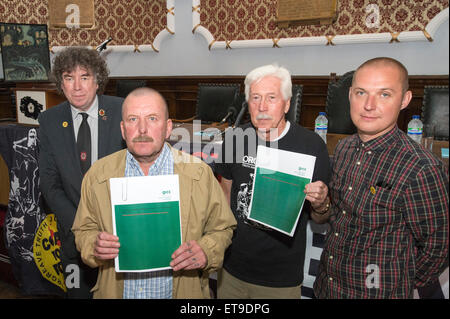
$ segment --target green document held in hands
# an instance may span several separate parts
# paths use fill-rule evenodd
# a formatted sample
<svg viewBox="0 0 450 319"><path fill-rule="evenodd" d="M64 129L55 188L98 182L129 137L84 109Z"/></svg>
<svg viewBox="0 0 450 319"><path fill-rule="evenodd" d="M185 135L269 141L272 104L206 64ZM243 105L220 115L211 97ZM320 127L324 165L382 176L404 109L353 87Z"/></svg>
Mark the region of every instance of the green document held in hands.
<svg viewBox="0 0 450 319"><path fill-rule="evenodd" d="M251 200L249 208L249 219L281 232L290 236L294 234L306 196L304 192L305 185L310 183L311 181L315 163L315 157L313 156L265 147L260 145L257 151L257 159L255 167L255 174Z"/></svg>
<svg viewBox="0 0 450 319"><path fill-rule="evenodd" d="M115 268L117 272L137 272L161 270L170 268L171 255L181 244L181 229L178 175L127 177L110 179L114 234L119 237L120 247L118 256L115 260Z"/></svg>

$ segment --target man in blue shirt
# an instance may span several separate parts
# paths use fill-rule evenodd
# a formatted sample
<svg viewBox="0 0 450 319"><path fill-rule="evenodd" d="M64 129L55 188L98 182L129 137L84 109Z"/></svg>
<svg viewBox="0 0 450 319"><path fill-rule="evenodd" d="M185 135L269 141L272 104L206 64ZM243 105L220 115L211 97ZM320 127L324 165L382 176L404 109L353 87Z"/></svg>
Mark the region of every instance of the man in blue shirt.
<svg viewBox="0 0 450 319"><path fill-rule="evenodd" d="M210 298L208 282L209 273L221 267L225 250L231 242L231 237L236 223L220 186L208 165L200 160L171 148L164 140L171 135L172 123L168 116L167 106L162 96L156 91L146 88L139 88L131 93L126 99L123 106L121 127L122 135L127 144L127 149L115 153L95 163L83 179L81 199L73 227L77 247L80 251L83 261L91 267L99 267L99 277L93 290L94 298ZM114 269L114 258L118 255L120 248L120 239L113 235L110 197L108 180L113 177L159 175L164 174L177 174L180 182L180 201L183 243L172 255L171 269L150 273L116 273Z"/></svg>

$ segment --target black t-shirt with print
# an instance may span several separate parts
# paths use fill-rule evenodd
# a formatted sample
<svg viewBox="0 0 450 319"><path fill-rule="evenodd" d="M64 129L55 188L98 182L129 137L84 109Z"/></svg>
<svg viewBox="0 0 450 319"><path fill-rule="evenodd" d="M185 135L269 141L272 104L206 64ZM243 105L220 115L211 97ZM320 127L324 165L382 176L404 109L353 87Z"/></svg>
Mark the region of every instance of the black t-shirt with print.
<svg viewBox="0 0 450 319"><path fill-rule="evenodd" d="M226 132L223 144L220 159L222 163L214 163L213 168L216 173L232 181L230 204L238 223L231 244L225 253L224 268L232 275L244 281L254 284L273 287L290 287L300 285L303 281L303 269L306 245L306 227L309 216L310 204L306 200L293 237L284 234L248 220L248 208L250 203L256 156L256 150L258 144L294 152L315 156L316 160L312 181L321 180L328 185L330 168L328 154L325 144L318 135L296 124L291 124L287 133L276 142L269 143L258 138L251 123ZM234 139L234 143L229 142Z"/></svg>

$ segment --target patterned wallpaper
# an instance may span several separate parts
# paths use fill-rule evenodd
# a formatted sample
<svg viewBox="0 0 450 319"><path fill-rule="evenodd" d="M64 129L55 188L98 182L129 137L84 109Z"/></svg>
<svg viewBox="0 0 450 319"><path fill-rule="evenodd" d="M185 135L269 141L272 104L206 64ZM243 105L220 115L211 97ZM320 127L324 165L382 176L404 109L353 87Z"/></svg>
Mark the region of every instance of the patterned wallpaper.
<svg viewBox="0 0 450 319"><path fill-rule="evenodd" d="M200 24L210 32L216 41L293 38L306 37L379 33L387 32L392 33L397 33L405 31L423 31L430 20L449 5L449 0L338 0L337 9L338 13L336 21L332 25L318 26L293 26L281 29L277 27L276 16L277 1L271 0L200 0ZM379 23L376 27L373 22L373 14L366 10L371 3L379 6Z"/></svg>
<svg viewBox="0 0 450 319"><path fill-rule="evenodd" d="M166 27L167 17L166 0L137 0L129 1L107 0L95 0L95 29L69 29L49 30L49 43L50 47L57 46L69 46L74 45L89 46L96 46L109 37L110 35L113 39L112 45L129 45L152 44L157 34ZM17 23L46 24L48 20L48 0L0 0L0 22Z"/></svg>
<svg viewBox="0 0 450 319"><path fill-rule="evenodd" d="M192 0L193 32L200 32L206 37L210 48L229 48L237 46L278 46L308 44L321 44L350 43L354 39L348 40L337 39L341 36L351 36L364 35L375 36L370 41L396 41L400 32L418 32L420 35L406 36L410 39L432 39L425 29L431 20L449 6L449 0L338 0L337 19L332 25L318 26L293 26L286 28L279 28L276 23L277 0ZM168 34L174 34L175 9L174 0L95 0L95 29L49 29L50 48L74 45L89 45L95 47L109 36L114 37L111 46L123 46L123 50L151 50L158 51L160 42ZM48 0L0 0L0 22L43 24L48 22ZM372 6L377 6L378 23L374 23L374 11L367 10ZM253 43L238 44L236 40L243 41L248 40ZM268 42L253 42L268 38Z"/></svg>

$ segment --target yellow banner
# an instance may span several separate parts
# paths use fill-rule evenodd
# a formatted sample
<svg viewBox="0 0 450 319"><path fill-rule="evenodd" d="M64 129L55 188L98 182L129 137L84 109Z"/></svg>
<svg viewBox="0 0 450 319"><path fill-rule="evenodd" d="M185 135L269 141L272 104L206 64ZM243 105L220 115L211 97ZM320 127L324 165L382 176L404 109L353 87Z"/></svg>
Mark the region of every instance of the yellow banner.
<svg viewBox="0 0 450 319"><path fill-rule="evenodd" d="M58 234L56 219L55 214L48 214L39 227L34 239L33 248L33 253L35 262L43 277L52 283L58 286L66 292L67 290L65 285L62 262L60 257L61 251L60 249L61 245Z"/></svg>

